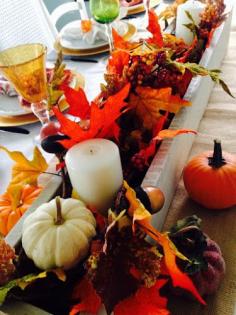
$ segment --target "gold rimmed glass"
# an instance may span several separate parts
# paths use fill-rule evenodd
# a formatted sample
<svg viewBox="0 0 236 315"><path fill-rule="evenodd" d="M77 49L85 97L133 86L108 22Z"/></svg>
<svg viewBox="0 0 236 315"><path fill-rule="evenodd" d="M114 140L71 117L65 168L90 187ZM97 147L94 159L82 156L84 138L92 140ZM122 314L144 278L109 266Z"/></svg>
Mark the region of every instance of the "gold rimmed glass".
<svg viewBox="0 0 236 315"><path fill-rule="evenodd" d="M36 43L34 44L30 44L20 45L0 52L0 70L5 78L11 82L15 89L21 97L31 104L31 108L33 112L43 124L48 123L49 121L49 114L47 108L47 88L46 65L46 46Z"/></svg>

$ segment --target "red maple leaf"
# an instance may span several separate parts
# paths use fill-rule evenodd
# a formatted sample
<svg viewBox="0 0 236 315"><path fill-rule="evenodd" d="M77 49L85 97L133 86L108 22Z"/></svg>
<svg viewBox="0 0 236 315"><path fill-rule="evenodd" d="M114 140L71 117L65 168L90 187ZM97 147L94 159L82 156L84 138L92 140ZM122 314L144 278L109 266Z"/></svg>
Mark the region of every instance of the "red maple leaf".
<svg viewBox="0 0 236 315"><path fill-rule="evenodd" d="M152 33L152 38L149 39L148 42L156 45L157 47L162 48L164 45L163 38L160 25L158 19L158 17L154 11L155 10L149 10L149 23L147 29L148 31Z"/></svg>
<svg viewBox="0 0 236 315"><path fill-rule="evenodd" d="M92 283L86 278L88 277L84 277L79 283L80 284L76 285L73 291L72 298L73 300L77 299L81 301L80 302L72 307L71 311L70 311L69 315L76 315L81 311L83 311L96 315L100 308L102 303L101 304L101 299L94 289Z"/></svg>
<svg viewBox="0 0 236 315"><path fill-rule="evenodd" d="M206 48L209 48L212 40L213 38L214 33L217 28L218 28L221 23L219 23L214 27L213 27L209 33L208 38L207 45L206 43Z"/></svg>
<svg viewBox="0 0 236 315"><path fill-rule="evenodd" d="M80 88L76 90L66 85L63 85L62 89L63 89L66 100L69 105L68 115L69 114L78 117L81 119L87 119L89 116L90 112L90 108L89 103L85 94L82 88Z"/></svg>
<svg viewBox="0 0 236 315"><path fill-rule="evenodd" d="M115 132L114 136L116 137L118 133L116 127L113 126L118 117L126 110L125 107L127 104L125 100L129 93L130 88L130 84L128 82L117 94L110 96L99 108L98 103L92 102L91 107L89 123L89 126L86 130L77 123L69 119L62 114L58 109L59 108L54 107L53 110L57 118L60 123L60 132L69 137L71 139L61 140L60 142L64 147L68 149L75 144L88 139L97 138L104 138L112 136L112 130Z"/></svg>
<svg viewBox="0 0 236 315"><path fill-rule="evenodd" d="M192 43L184 53L181 57L176 59L177 62L185 63L188 59L188 58L192 52L195 48L198 42L198 40L196 36L195 36L193 41Z"/></svg>
<svg viewBox="0 0 236 315"><path fill-rule="evenodd" d="M126 50L126 49L128 50L129 49L131 44L130 42L125 40L121 35L119 35L117 31L113 28L112 31L113 43L115 48L118 49L122 49Z"/></svg>
<svg viewBox="0 0 236 315"><path fill-rule="evenodd" d="M164 286L167 281L162 279L156 281L155 285L150 288L142 287L132 296L122 301L114 307L114 315L152 315L156 314L161 315L167 315L171 313L166 309L167 305L167 299L160 296L160 291L159 293L160 288Z"/></svg>

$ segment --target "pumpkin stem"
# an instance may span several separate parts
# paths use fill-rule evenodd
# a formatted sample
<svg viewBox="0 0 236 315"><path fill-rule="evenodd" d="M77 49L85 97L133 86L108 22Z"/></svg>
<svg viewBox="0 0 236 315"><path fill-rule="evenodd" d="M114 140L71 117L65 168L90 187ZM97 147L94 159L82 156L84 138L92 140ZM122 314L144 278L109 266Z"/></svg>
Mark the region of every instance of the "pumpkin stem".
<svg viewBox="0 0 236 315"><path fill-rule="evenodd" d="M213 155L212 157L208 157L208 164L214 168L219 168L226 164L225 160L222 155L222 152L221 141L217 139L215 139L214 142L214 150Z"/></svg>
<svg viewBox="0 0 236 315"><path fill-rule="evenodd" d="M58 195L55 200L56 202L57 212L57 216L55 221L55 225L62 225L64 222L64 220L62 216L61 205L60 197Z"/></svg>

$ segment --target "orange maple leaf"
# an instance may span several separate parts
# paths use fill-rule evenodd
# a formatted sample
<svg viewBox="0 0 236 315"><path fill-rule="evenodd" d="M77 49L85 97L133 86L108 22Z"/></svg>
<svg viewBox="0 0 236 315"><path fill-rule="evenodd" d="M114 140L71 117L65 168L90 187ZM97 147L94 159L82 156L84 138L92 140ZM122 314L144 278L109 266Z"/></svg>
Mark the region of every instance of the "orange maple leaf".
<svg viewBox="0 0 236 315"><path fill-rule="evenodd" d="M120 35L118 33L115 29L112 29L113 42L115 49L124 51L128 52L131 51L140 46L140 42L131 42L126 40Z"/></svg>
<svg viewBox="0 0 236 315"><path fill-rule="evenodd" d="M112 127L112 126L120 115L129 108L124 107L128 104L124 101L129 93L130 88L130 84L128 83L117 93L109 97L103 105L100 108L96 102L92 102L91 107L89 123L88 129L83 128L77 123L65 117L58 109L59 108L54 107L53 110L57 118L60 123L60 130L63 134L68 136L71 139L61 140L60 142L64 147L68 149L75 144L88 139L97 138L104 138L111 135L112 129L116 134L113 136L117 136L117 129Z"/></svg>
<svg viewBox="0 0 236 315"><path fill-rule="evenodd" d="M139 225L149 236L155 240L162 246L164 253L164 260L165 264L173 283L173 286L182 288L190 292L195 296L198 301L204 305L206 304L198 292L192 281L187 274L183 273L179 268L176 263L176 256L184 257L176 248L169 238L165 235L156 230L150 223L148 220L144 219L145 220L139 221Z"/></svg>
<svg viewBox="0 0 236 315"><path fill-rule="evenodd" d="M154 11L155 10L149 10L148 17L149 15L149 23L147 29L148 31L152 33L152 38L148 39L148 42L152 44L155 44L157 47L162 48L164 45L163 38L160 25L158 19L158 17Z"/></svg>
<svg viewBox="0 0 236 315"><path fill-rule="evenodd" d="M109 59L108 58L108 63L107 68L108 74L115 74L122 75L123 69L124 67L128 65L130 56L128 52L123 50L116 50L114 51L113 51Z"/></svg>
<svg viewBox="0 0 236 315"><path fill-rule="evenodd" d="M159 118L161 117L160 110L164 110L172 113L176 113L184 106L189 106L192 104L187 101L182 99L176 95L171 95L172 91L171 87L156 89L149 87L144 87L138 86L135 91L137 93L131 93L129 102L135 109L138 116L143 120L143 124L145 128L151 129L155 126Z"/></svg>
<svg viewBox="0 0 236 315"><path fill-rule="evenodd" d="M153 140L162 140L166 138L173 138L178 135L183 134L191 133L193 134L197 134L197 132L191 129L180 129L176 130L168 129L164 129L160 131L159 131L156 137L153 138Z"/></svg>
<svg viewBox="0 0 236 315"><path fill-rule="evenodd" d="M117 304L114 309L114 315L152 315L156 314L161 315L168 315L171 313L167 309L167 298L160 296L160 289L164 286L167 281L168 280L160 279L155 283L155 285L150 288L143 287L139 288L137 292L133 295Z"/></svg>
<svg viewBox="0 0 236 315"><path fill-rule="evenodd" d="M96 315L100 308L102 303L101 299L97 293L96 292L92 284L87 278L88 277L84 277L79 283L80 284L76 285L73 291L72 298L74 300L79 298L80 302L72 307L71 311L70 311L69 315L76 315L81 311L83 311Z"/></svg>

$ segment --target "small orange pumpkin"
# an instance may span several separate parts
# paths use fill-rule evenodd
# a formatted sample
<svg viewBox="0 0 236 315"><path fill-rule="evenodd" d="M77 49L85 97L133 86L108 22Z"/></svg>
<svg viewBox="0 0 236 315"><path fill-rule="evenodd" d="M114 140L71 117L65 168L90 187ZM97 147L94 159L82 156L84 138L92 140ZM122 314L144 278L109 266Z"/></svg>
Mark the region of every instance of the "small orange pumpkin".
<svg viewBox="0 0 236 315"><path fill-rule="evenodd" d="M207 208L212 209L224 209L236 205L236 156L226 152L222 152L221 143L219 140L214 140L214 152L205 152L193 158L184 169L183 174L184 185L190 197L195 201Z"/></svg>
<svg viewBox="0 0 236 315"><path fill-rule="evenodd" d="M23 188L20 201L20 205L14 210L12 207L12 200L10 194L7 192L3 193L5 194L0 195L0 233L5 237L8 233L30 206L40 193L42 189L42 188L29 185L25 185Z"/></svg>

